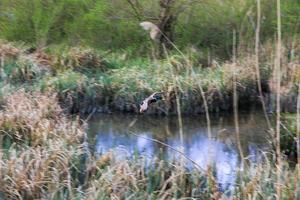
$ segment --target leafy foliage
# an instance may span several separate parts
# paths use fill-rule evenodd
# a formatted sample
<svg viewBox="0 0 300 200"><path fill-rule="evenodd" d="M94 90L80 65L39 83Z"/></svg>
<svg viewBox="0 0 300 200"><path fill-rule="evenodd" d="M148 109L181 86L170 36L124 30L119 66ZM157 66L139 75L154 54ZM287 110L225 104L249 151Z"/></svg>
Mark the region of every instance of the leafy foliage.
<svg viewBox="0 0 300 200"><path fill-rule="evenodd" d="M89 0L85 1L75 0L2 0L0 8L0 36L10 40L21 40L39 46L61 43L66 43L72 45L87 45L103 49L132 49L138 54L150 53L151 48L150 41L143 30L138 25L143 19L157 23L162 9L159 5L159 1L152 1L148 0L142 1L120 0ZM181 47L187 47L191 45L198 48L212 56L226 58L230 57L232 46L232 32L236 29L240 47L253 45L256 20L256 1L227 0L223 1L213 0L198 1L188 0L175 1L171 11L177 17L173 27L175 43ZM282 18L283 34L287 39L291 36L296 39L300 28L300 3L296 0L282 1ZM276 28L275 0L262 2L262 32L261 37L263 42L273 38Z"/></svg>

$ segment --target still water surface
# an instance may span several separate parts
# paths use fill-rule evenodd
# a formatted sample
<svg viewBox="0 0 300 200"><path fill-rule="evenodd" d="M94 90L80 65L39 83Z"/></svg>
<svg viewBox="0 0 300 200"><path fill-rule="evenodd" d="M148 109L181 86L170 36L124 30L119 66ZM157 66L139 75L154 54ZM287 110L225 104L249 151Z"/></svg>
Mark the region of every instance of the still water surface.
<svg viewBox="0 0 300 200"><path fill-rule="evenodd" d="M180 134L180 129L177 117L138 116L132 115L95 115L89 122L89 126L88 130L89 134L90 145L95 154L101 154L113 149L124 153L119 153L127 158L137 153L150 157L161 155L165 158L170 160L179 158L179 154L166 147L146 139L144 137L155 139L163 142L179 150L183 149L185 154L200 165L205 170L209 164L215 167L216 173L216 178L220 186L224 189L228 189L232 188L236 180L236 172L241 166L240 151L246 159L248 164L254 165L262 161L264 152L271 150L271 146L269 142L266 123L263 115L259 113L250 113L246 114L241 114L239 118L240 140L240 149L239 151L235 129L233 115L223 115L211 116L211 127L212 135L208 136L205 117L201 116L183 117L182 137ZM128 133L131 132L141 136L141 137Z"/></svg>

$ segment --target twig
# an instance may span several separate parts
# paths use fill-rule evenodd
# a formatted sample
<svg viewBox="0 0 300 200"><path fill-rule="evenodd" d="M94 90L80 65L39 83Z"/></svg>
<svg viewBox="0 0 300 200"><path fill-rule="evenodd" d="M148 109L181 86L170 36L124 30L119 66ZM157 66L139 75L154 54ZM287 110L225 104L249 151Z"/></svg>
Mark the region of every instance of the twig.
<svg viewBox="0 0 300 200"><path fill-rule="evenodd" d="M145 139L149 141L157 143L166 147L178 153L183 157L191 162L194 166L194 167L200 171L206 171L203 168L192 159L179 150L167 144L156 139L154 139L143 136L137 134L132 131L128 130L137 122L137 118L136 118L128 125L126 133L133 135L140 138Z"/></svg>
<svg viewBox="0 0 300 200"><path fill-rule="evenodd" d="M89 121L96 111L98 109L93 109L93 111L89 114L87 118L83 120L85 123Z"/></svg>
<svg viewBox="0 0 300 200"><path fill-rule="evenodd" d="M140 17L140 13L134 4L131 0L127 0L128 4L130 5L134 12L135 17L140 21L142 20L141 15Z"/></svg>
<svg viewBox="0 0 300 200"><path fill-rule="evenodd" d="M193 159L189 158L189 157L179 150L167 144L156 139L149 138L144 136L139 135L131 131L130 131L126 133L134 135L137 137L148 140L149 141L157 143L166 147L178 153L183 157L191 162L195 167L197 169L200 171L205 171L200 165L196 163Z"/></svg>

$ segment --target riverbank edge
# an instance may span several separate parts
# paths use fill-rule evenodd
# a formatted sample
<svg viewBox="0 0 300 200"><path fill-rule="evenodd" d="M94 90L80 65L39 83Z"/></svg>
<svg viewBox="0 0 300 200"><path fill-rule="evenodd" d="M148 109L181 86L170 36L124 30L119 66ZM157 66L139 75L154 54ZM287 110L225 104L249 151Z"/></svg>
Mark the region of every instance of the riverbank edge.
<svg viewBox="0 0 300 200"><path fill-rule="evenodd" d="M103 113L121 112L128 113L138 113L140 104L144 98L154 92L164 92L164 100L152 105L146 114L171 115L176 115L179 107L182 114L204 114L206 110L204 106L203 98L204 96L207 104L207 109L210 113L233 112L233 92L237 93L239 110L250 110L256 108L262 108L260 96L257 88L256 73L252 55L242 58L235 63L229 62L218 63L208 68L197 65L197 60L193 57L186 58L178 55L174 55L167 59L161 60L137 59L131 60L120 58L121 55L113 55L105 57L101 53L91 49L79 47L63 49L35 50L31 51L30 47L23 45L1 41L0 45L1 59L1 71L0 75L1 93L2 98L9 93L23 88L27 91L37 91L57 93L61 104L68 112L85 114L94 112ZM297 66L300 64L286 61L286 66L291 66L283 77L281 101L282 112L296 112L297 90L296 82L298 75ZM268 113L274 111L275 91L272 87L272 69L268 59L264 58L260 67L262 92ZM237 73L236 91L233 90L233 76Z"/></svg>

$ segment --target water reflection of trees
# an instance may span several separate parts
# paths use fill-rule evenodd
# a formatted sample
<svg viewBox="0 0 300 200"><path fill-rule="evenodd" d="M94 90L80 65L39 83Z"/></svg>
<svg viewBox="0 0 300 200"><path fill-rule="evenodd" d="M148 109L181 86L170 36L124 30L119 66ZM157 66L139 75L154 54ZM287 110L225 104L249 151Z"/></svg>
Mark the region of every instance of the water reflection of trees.
<svg viewBox="0 0 300 200"><path fill-rule="evenodd" d="M177 117L164 117L138 116L135 124L129 130L135 133L151 133L151 136L156 139L166 143L170 140L175 140L179 138L178 125ZM93 138L95 134L100 134L102 135L115 132L119 135L130 136L127 134L129 125L137 116L127 115L105 115L103 116L99 116L90 122L89 127L90 138ZM260 145L263 145L267 136L265 130L265 125L263 116L250 114L248 115L241 115L240 122L241 142L245 152L247 155L247 147L249 142ZM213 139L228 145L236 145L236 139L234 133L234 123L232 118L230 115L226 116L212 116L212 135ZM196 117L183 117L183 124L184 140L187 144L189 140L194 140L194 135L200 135L207 136L207 130L204 118L198 116Z"/></svg>
<svg viewBox="0 0 300 200"><path fill-rule="evenodd" d="M171 158L178 160L179 156L166 147L143 138L138 137L127 133L131 131L144 137L152 138L160 141L179 149L181 143L180 142L178 121L176 117L131 116L131 115L105 115L94 118L89 124L89 130L92 146L95 146L95 153L105 152L114 147L121 148L127 151L127 156L136 152L151 156L158 155L159 151L164 157ZM183 117L183 131L184 135L183 142L185 154L198 163L205 170L208 164L208 154L216 171L217 180L222 187L227 188L236 179L236 170L239 166L240 162L235 134L235 130L233 118L229 115L222 116L211 116L212 139L207 138L207 127L205 123L205 119L201 117ZM259 149L268 149L269 147L266 141L266 125L263 116L250 114L240 116L240 125L241 143L243 154L249 157L249 165L254 164L260 161ZM136 117L137 119L136 123L128 131L128 127Z"/></svg>

